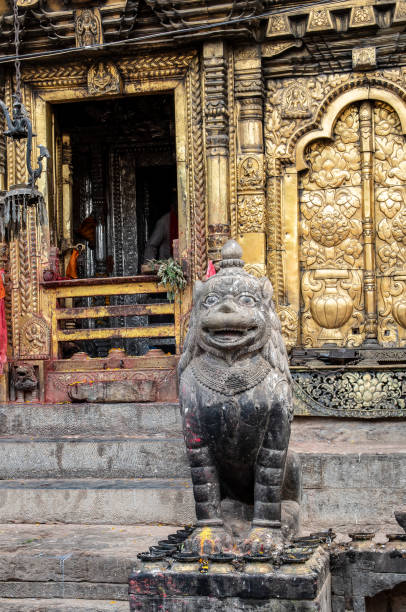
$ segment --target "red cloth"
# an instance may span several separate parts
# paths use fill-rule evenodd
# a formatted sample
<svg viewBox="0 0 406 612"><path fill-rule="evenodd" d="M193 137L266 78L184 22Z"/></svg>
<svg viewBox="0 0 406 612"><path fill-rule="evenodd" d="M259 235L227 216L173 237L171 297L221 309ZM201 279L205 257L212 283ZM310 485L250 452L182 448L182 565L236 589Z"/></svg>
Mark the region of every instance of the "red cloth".
<svg viewBox="0 0 406 612"><path fill-rule="evenodd" d="M1 269L0 272L0 374L4 373L3 372L4 366L7 360L7 332L5 310L5 291L3 279L4 279L4 269Z"/></svg>
<svg viewBox="0 0 406 612"><path fill-rule="evenodd" d="M209 259L207 268L206 277L207 279L216 274L216 270L212 261L210 260Z"/></svg>

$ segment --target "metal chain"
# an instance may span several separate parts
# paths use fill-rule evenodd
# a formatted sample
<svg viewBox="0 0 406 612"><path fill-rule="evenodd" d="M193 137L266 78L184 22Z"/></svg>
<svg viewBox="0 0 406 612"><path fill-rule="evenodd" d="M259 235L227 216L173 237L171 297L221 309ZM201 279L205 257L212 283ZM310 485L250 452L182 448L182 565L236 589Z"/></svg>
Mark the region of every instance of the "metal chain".
<svg viewBox="0 0 406 612"><path fill-rule="evenodd" d="M16 99L21 102L21 64L19 56L20 40L20 24L18 16L18 11L17 0L13 0L14 26L14 41L16 54L15 59L15 68L16 86L15 93Z"/></svg>

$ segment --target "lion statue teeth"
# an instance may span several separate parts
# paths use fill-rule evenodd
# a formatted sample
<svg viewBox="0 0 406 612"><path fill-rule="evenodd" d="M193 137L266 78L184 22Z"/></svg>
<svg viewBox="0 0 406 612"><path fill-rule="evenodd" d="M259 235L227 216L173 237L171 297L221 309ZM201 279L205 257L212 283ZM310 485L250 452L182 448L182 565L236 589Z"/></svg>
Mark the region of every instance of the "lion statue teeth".
<svg viewBox="0 0 406 612"><path fill-rule="evenodd" d="M213 553L238 549L243 552L264 553L281 547L285 533L282 528L281 509L284 490L288 491L288 498L297 505L300 499L300 468L295 457L287 454L293 410L290 375L286 350L282 339L280 323L272 301L272 286L267 278L258 279L244 271L241 247L232 239L223 246L219 272L204 282L197 281L194 290L194 301L189 328L179 365L180 397L184 434L191 471L198 524L185 546L199 553ZM224 511L227 500L246 508L252 515L250 531L245 535L233 533ZM239 544L234 540L241 535Z"/></svg>

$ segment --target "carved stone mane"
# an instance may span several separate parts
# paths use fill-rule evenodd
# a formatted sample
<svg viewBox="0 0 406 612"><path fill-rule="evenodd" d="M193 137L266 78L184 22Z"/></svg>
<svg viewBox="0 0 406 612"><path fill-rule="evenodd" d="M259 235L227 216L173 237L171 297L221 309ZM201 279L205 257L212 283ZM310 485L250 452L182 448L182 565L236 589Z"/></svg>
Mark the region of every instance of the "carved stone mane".
<svg viewBox="0 0 406 612"><path fill-rule="evenodd" d="M216 354L221 354L221 350L216 350L212 347L207 347L200 342L200 331L199 320L200 312L198 307L200 298L209 288L221 287L223 277L234 277L239 284L246 282L247 287L257 287L264 299L268 319L264 334L260 342L262 346L250 345L245 346L242 354L252 353L260 349L262 355L271 368L276 369L290 381L291 380L286 349L283 341L280 322L275 310L272 298L273 292L272 286L268 278L258 279L243 270L242 250L235 241L229 241L222 251L223 258L220 264L220 271L205 282L195 281L193 301L194 305L191 315L189 326L178 368L179 378L190 362L207 351Z"/></svg>

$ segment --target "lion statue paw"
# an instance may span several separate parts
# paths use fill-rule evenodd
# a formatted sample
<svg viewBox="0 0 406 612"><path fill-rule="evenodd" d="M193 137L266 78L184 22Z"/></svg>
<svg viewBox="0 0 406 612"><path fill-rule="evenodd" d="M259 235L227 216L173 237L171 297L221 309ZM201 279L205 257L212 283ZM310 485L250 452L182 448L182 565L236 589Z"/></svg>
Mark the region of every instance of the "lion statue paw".
<svg viewBox="0 0 406 612"><path fill-rule="evenodd" d="M279 551L283 548L284 540L281 529L277 529L265 527L257 527L253 526L246 539L242 543L243 552L255 555L262 554L268 554Z"/></svg>
<svg viewBox="0 0 406 612"><path fill-rule="evenodd" d="M215 554L232 550L234 545L233 537L221 526L214 527L202 527L196 528L185 542L184 549L186 551L194 552L201 555L206 555Z"/></svg>

